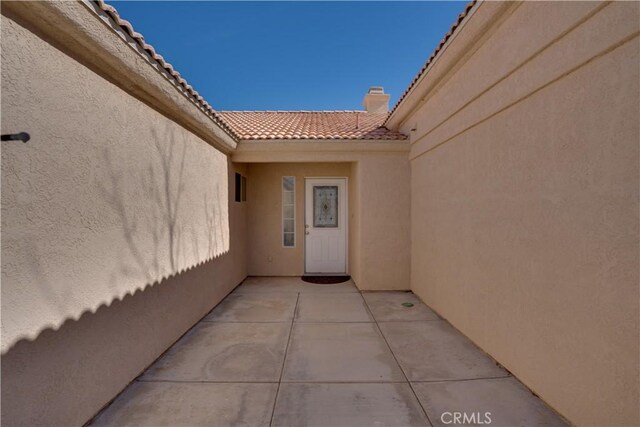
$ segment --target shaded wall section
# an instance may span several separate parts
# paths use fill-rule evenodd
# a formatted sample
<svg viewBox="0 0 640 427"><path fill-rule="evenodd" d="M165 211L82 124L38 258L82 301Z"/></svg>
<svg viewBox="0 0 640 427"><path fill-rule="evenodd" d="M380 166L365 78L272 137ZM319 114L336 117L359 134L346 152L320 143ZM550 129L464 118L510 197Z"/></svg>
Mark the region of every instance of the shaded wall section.
<svg viewBox="0 0 640 427"><path fill-rule="evenodd" d="M96 74L18 24L2 16L2 133L28 131L33 139L28 143L2 143L2 417L5 424L81 425L218 302L246 276L245 241L246 205L229 203L234 168L225 154Z"/></svg>
<svg viewBox="0 0 640 427"><path fill-rule="evenodd" d="M411 132L412 214L412 288L415 293L505 366L559 412L578 425L639 425L639 349L638 202L639 188L639 12L639 3L482 3L420 84L430 88L419 105L403 120L402 131Z"/></svg>

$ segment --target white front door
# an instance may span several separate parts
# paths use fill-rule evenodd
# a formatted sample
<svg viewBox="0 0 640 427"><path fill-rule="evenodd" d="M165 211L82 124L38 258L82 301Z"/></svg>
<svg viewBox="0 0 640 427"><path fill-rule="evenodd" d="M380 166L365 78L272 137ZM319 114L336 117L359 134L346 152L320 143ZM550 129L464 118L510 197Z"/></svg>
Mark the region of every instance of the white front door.
<svg viewBox="0 0 640 427"><path fill-rule="evenodd" d="M306 178L305 184L305 273L346 273L347 200L346 193L346 178Z"/></svg>

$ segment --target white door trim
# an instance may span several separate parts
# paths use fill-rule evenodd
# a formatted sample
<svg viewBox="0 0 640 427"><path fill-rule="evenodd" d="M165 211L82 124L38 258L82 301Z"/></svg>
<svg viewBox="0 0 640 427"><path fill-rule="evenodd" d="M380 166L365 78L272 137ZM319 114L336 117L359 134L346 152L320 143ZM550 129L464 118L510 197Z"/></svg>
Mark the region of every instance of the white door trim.
<svg viewBox="0 0 640 427"><path fill-rule="evenodd" d="M303 224L305 224L303 245L304 249L303 258L305 274L320 274L317 272L311 272L307 270L307 237L306 233L307 217L307 184L309 180L324 180L331 181L342 180L343 184L344 204L343 202L344 212L344 241L345 245L344 264L344 272L329 273L319 273L324 275L339 275L348 274L349 270L349 195L348 191L349 187L349 178L344 176L330 177L325 176L317 177L311 176L309 177L304 177L304 201Z"/></svg>

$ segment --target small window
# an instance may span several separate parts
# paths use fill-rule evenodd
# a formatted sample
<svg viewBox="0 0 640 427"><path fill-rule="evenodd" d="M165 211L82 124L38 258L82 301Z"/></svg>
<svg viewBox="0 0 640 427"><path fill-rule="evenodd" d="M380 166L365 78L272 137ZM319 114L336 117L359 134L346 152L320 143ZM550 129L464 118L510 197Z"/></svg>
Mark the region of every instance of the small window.
<svg viewBox="0 0 640 427"><path fill-rule="evenodd" d="M295 247L295 177L291 176L286 176L282 178L282 219L283 241L283 247Z"/></svg>
<svg viewBox="0 0 640 427"><path fill-rule="evenodd" d="M235 202L246 202L246 178L239 173L235 173Z"/></svg>

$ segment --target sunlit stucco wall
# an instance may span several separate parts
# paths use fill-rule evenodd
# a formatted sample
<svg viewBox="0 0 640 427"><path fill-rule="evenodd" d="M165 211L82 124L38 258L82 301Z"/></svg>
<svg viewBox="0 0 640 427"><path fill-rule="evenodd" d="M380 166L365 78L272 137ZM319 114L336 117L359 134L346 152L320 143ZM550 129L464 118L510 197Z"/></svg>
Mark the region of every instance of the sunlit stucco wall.
<svg viewBox="0 0 640 427"><path fill-rule="evenodd" d="M530 3L482 3L440 57L394 119L411 136L412 210L412 290L431 306L515 374L559 412L578 425L638 425L639 337L638 217L639 171L639 3L534 2Z"/></svg>
<svg viewBox="0 0 640 427"><path fill-rule="evenodd" d="M2 142L2 419L6 425L70 425L83 424L246 276L245 241L246 204L229 204L229 186L234 167L225 154L81 64L13 20L2 15L2 133L30 132L30 142Z"/></svg>

